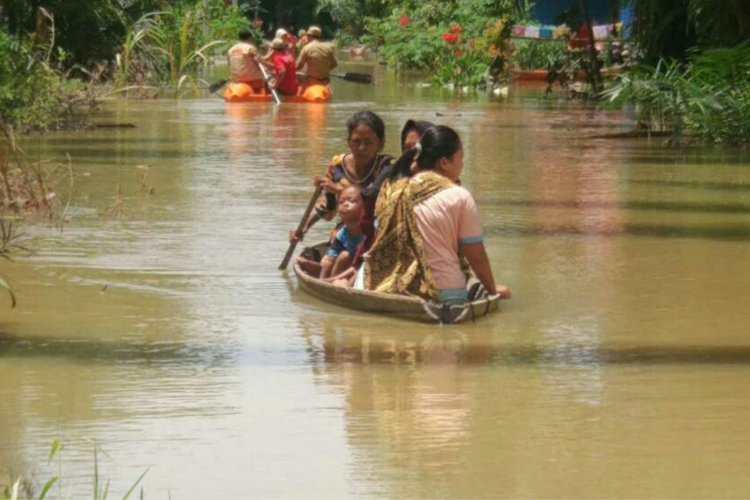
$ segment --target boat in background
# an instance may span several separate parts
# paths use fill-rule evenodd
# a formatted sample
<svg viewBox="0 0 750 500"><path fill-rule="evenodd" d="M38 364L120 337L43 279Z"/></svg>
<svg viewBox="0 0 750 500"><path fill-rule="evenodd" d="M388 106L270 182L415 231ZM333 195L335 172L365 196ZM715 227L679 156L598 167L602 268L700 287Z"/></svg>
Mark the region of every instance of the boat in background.
<svg viewBox="0 0 750 500"><path fill-rule="evenodd" d="M234 103L261 102L274 102L273 96L265 89L259 92L254 91L247 83L232 83L227 86L224 93L224 97L227 102ZM332 93L328 85L317 84L307 86L302 95L288 96L290 95L280 95L281 102L306 103L319 103L330 102Z"/></svg>

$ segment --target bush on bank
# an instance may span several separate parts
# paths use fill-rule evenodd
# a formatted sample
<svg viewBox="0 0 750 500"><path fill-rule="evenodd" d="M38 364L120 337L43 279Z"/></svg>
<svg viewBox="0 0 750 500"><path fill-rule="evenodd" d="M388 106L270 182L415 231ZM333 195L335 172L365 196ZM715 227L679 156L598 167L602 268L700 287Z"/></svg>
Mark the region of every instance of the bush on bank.
<svg viewBox="0 0 750 500"><path fill-rule="evenodd" d="M750 143L750 41L733 47L693 51L686 63L675 60L661 60L655 67L641 66L623 76L605 95L611 102L629 102L635 104L639 117L651 130L672 132L672 142L679 142L683 131L691 130L715 142L737 144Z"/></svg>
<svg viewBox="0 0 750 500"><path fill-rule="evenodd" d="M69 79L55 66L50 47L36 44L33 37L24 39L10 36L0 30L0 121L23 130L43 130L74 126L82 123L83 115L77 112L78 106L86 100L82 94L85 85L79 80ZM57 58L64 59L65 53L57 52Z"/></svg>
<svg viewBox="0 0 750 500"><path fill-rule="evenodd" d="M442 2L438 0L429 0L413 8L394 9L389 16L381 19L371 18L366 20L366 35L361 38L363 42L379 49L379 57L400 68L424 70L432 72L438 82L445 84L480 86L490 81L502 79L508 68L508 42L512 25L525 20L526 10L518 8L518 3L510 0L467 0L460 2Z"/></svg>

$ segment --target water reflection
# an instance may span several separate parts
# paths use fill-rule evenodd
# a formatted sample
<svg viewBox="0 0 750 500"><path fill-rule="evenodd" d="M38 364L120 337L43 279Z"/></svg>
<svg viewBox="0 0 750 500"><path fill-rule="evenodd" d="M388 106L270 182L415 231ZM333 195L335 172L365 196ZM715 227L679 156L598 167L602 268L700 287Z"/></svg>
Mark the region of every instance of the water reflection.
<svg viewBox="0 0 750 500"><path fill-rule="evenodd" d="M103 437L113 458L134 468L115 475L126 481L151 465L145 492L184 497L445 497L712 496L745 492L748 405L743 382L750 360L743 300L750 292L750 248L747 153L723 147L665 149L657 142L590 140L585 136L621 130L633 116L542 97L543 89L513 89L507 101L457 96L438 88L417 88L407 76L377 67L372 87L335 82L336 101L327 105L226 105L217 99L112 103L110 121L133 122L136 129L69 132L24 139L24 147L46 158L62 158L71 151L77 175L71 222L62 233L30 228L41 253L6 269L19 293L20 308L4 314L0 346L0 459L6 465L45 463L54 434ZM386 122L389 154L398 152L397 135L406 118L426 118L458 128L467 152L464 182L478 200L493 268L518 293L498 315L455 328L440 328L349 311L307 296L277 272L289 227L295 226L311 193L310 178L345 147L345 121L363 106L377 109ZM80 485L90 484L90 455L68 463ZM148 163L153 195L138 194L136 166ZM123 218L108 215L119 179L122 183ZM329 228L321 223L310 241L323 237Z"/></svg>

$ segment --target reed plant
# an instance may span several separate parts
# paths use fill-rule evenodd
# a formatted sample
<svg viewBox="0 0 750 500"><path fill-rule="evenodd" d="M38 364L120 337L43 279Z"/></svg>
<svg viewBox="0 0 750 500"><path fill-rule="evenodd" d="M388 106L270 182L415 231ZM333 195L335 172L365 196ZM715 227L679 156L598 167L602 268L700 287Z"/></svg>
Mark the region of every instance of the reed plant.
<svg viewBox="0 0 750 500"><path fill-rule="evenodd" d="M48 467L56 459L57 474L46 481L43 485L38 496L35 494L33 482L23 477L16 478L15 482L0 495L0 500L10 500L33 499L44 500L55 485L58 499L63 499L63 481L61 453L65 446L56 438L51 447L47 462ZM104 481L100 474L99 465L99 454L108 455L95 440L85 440L93 446L93 500L107 500L110 495L110 480ZM132 495L147 473L149 469L147 468L130 487L121 498L127 500ZM140 499L144 498L142 486L140 492ZM11 479L15 478L11 471Z"/></svg>
<svg viewBox="0 0 750 500"><path fill-rule="evenodd" d="M165 87L171 91L173 97L180 97L190 90L196 91L206 87L206 82L199 78L200 71L211 63L211 57L217 51L223 52L234 40L241 27L248 27L248 21L242 10L236 7L225 8L220 0L211 0L207 7L201 0L193 5L180 6L144 15L127 30L123 44L115 58L113 77L115 93L145 88L152 89ZM257 39L261 39L259 31L253 29Z"/></svg>
<svg viewBox="0 0 750 500"><path fill-rule="evenodd" d="M718 48L700 51L692 51L687 62L661 59L654 67L643 65L621 76L617 82L603 94L610 102L619 103L627 102L635 104L639 117L650 130L672 132L671 144L679 144L684 131L691 130L711 141L735 144L750 143L750 41L730 48Z"/></svg>

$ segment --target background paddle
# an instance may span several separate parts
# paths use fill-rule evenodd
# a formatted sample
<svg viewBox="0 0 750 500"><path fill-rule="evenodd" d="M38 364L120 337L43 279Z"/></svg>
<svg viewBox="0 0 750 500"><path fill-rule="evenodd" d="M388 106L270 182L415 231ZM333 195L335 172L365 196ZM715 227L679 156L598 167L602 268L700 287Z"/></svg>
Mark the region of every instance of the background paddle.
<svg viewBox="0 0 750 500"><path fill-rule="evenodd" d="M258 65L264 77L267 86L269 90L270 90L277 105L281 104L280 98L276 90L271 87L270 82L270 77L266 69L262 63L259 63Z"/></svg>
<svg viewBox="0 0 750 500"><path fill-rule="evenodd" d="M288 263L292 256L296 247L302 236L302 232L307 221L314 207L322 192L323 187L316 187L315 191L305 211L296 231L298 239L291 242L286 254L278 269L284 271L287 267Z"/></svg>
<svg viewBox="0 0 750 500"><path fill-rule="evenodd" d="M223 79L211 84L208 89L210 93L214 93L224 86L225 85L231 80L228 79Z"/></svg>
<svg viewBox="0 0 750 500"><path fill-rule="evenodd" d="M330 73L329 76L336 77L350 82L368 84L372 82L372 78L370 74L354 73L348 72L343 74L337 73ZM307 76L307 73L303 72L297 72L297 76Z"/></svg>
<svg viewBox="0 0 750 500"><path fill-rule="evenodd" d="M368 84L372 82L372 77L368 74L356 73L349 72L342 74L336 73L332 73L329 75L351 82Z"/></svg>

